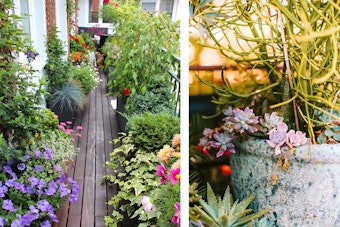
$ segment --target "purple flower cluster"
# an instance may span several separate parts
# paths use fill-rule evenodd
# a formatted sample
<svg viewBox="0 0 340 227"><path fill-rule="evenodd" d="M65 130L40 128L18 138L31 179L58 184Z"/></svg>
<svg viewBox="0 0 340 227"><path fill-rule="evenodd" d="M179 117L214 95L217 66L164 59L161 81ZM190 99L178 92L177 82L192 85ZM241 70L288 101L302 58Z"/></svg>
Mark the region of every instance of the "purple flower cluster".
<svg viewBox="0 0 340 227"><path fill-rule="evenodd" d="M29 61L35 60L38 55L39 57L39 53L35 52L31 51L33 50L27 50L29 51L25 52L25 54Z"/></svg>
<svg viewBox="0 0 340 227"><path fill-rule="evenodd" d="M7 179L0 182L0 227L5 225L14 226L32 226L34 221L39 221L40 226L51 226L50 221L59 222L55 213L55 208L50 201L61 201L62 198L69 196L69 200L72 204L77 200L79 187L76 181L70 177L66 177L61 168L57 165L50 163L53 153L49 148L45 147L44 152L36 151L34 157L26 155L23 162L14 160L10 161L3 167L4 171L1 175L1 179ZM32 198L27 204L26 211L23 207L22 201L18 200L20 196ZM14 221L12 214L14 211L16 214L16 218Z"/></svg>

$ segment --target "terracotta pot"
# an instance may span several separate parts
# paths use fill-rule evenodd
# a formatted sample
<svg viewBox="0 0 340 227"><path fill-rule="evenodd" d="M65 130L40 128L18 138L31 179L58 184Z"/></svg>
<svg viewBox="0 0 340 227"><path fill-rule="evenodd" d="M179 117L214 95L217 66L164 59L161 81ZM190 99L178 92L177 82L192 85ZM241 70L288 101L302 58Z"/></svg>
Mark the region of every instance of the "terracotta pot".
<svg viewBox="0 0 340 227"><path fill-rule="evenodd" d="M277 167L278 159L274 154L274 149L268 146L265 140L257 139L250 139L237 145L237 150L236 154L231 154L230 158L230 162L232 169L232 188L236 198L240 200L255 192L256 197L250 206L255 210L266 208L270 208L270 213L269 218L275 222L277 226L340 226L340 144L308 145L302 146L296 149L296 153L291 155L289 158L290 165L287 171Z"/></svg>

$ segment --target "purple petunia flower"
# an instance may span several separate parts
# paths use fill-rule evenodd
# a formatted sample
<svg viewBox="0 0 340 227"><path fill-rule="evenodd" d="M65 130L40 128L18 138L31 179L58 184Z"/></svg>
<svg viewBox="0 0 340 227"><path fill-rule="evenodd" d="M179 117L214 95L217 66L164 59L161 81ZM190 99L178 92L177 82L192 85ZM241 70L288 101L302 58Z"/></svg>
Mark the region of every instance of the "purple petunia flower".
<svg viewBox="0 0 340 227"><path fill-rule="evenodd" d="M58 172L62 172L63 171L62 168L55 164L54 167L54 169Z"/></svg>
<svg viewBox="0 0 340 227"><path fill-rule="evenodd" d="M18 170L23 171L26 167L27 166L23 163L19 163L17 166Z"/></svg>
<svg viewBox="0 0 340 227"><path fill-rule="evenodd" d="M2 183L0 180L0 198L6 197L5 196L5 194L8 190L9 189L5 186L7 185L2 185Z"/></svg>
<svg viewBox="0 0 340 227"><path fill-rule="evenodd" d="M15 212L16 210L14 207L14 206L11 200L9 199L5 200L3 202L2 208L9 211Z"/></svg>
<svg viewBox="0 0 340 227"><path fill-rule="evenodd" d="M2 217L0 217L0 227L4 227L6 223L5 219Z"/></svg>
<svg viewBox="0 0 340 227"><path fill-rule="evenodd" d="M44 199L39 201L38 201L37 205L39 210L40 209L43 212L53 212L53 207L50 203L49 205L49 202Z"/></svg>
<svg viewBox="0 0 340 227"><path fill-rule="evenodd" d="M51 219L53 222L59 222L57 218L56 214L52 213L54 212L49 212L48 215Z"/></svg>
<svg viewBox="0 0 340 227"><path fill-rule="evenodd" d="M43 169L42 165L39 164L37 165L33 168L31 169L36 172L41 172Z"/></svg>
<svg viewBox="0 0 340 227"><path fill-rule="evenodd" d="M17 190L21 191L25 191L25 185L20 183L21 182L14 182L14 188Z"/></svg>
<svg viewBox="0 0 340 227"><path fill-rule="evenodd" d="M24 160L25 162L31 158L31 156L27 154L24 156Z"/></svg>
<svg viewBox="0 0 340 227"><path fill-rule="evenodd" d="M75 181L71 181L72 185L72 191L69 198L69 201L72 203L76 202L78 197L79 186L77 182Z"/></svg>
<svg viewBox="0 0 340 227"><path fill-rule="evenodd" d="M30 226L32 223L34 219L28 212L27 214L25 214L21 217L20 221L20 225L23 226Z"/></svg>
<svg viewBox="0 0 340 227"><path fill-rule="evenodd" d="M60 187L59 189L60 193L60 197L63 197L68 195L69 193L70 195L70 189L68 188L67 187L64 183L60 183Z"/></svg>
<svg viewBox="0 0 340 227"><path fill-rule="evenodd" d="M48 149L50 148L45 147L45 158L47 159L51 159L52 157L52 150Z"/></svg>
<svg viewBox="0 0 340 227"><path fill-rule="evenodd" d="M31 184L32 187L33 185L33 187L39 184L39 179L34 176L30 176L28 179L28 180Z"/></svg>
<svg viewBox="0 0 340 227"><path fill-rule="evenodd" d="M38 151L35 151L36 156L39 158L43 157L42 156L42 152L40 150L36 150Z"/></svg>
<svg viewBox="0 0 340 227"><path fill-rule="evenodd" d="M10 227L22 227L19 220L15 220L11 223Z"/></svg>
<svg viewBox="0 0 340 227"><path fill-rule="evenodd" d="M48 195L54 195L58 187L57 183L56 182L52 180L52 181L49 182L48 187L45 191L45 194Z"/></svg>
<svg viewBox="0 0 340 227"><path fill-rule="evenodd" d="M14 187L14 181L15 183L14 179L10 179L6 180L6 183L5 183L7 187Z"/></svg>
<svg viewBox="0 0 340 227"><path fill-rule="evenodd" d="M44 221L40 223L40 227L51 227L51 225L49 221L47 220Z"/></svg>
<svg viewBox="0 0 340 227"><path fill-rule="evenodd" d="M8 174L14 179L18 179L17 178L16 174L15 174L10 166L7 165L3 167Z"/></svg>

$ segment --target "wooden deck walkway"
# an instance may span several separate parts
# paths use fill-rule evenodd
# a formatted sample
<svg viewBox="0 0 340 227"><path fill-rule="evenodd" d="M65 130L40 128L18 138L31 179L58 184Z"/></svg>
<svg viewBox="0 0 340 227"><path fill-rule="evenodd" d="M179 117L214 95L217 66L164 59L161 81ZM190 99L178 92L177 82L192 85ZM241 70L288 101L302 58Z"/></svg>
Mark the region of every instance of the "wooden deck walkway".
<svg viewBox="0 0 340 227"><path fill-rule="evenodd" d="M102 80L96 89L92 90L88 98L88 102L84 110L76 116L74 124L83 126L82 132L82 136L79 141L79 152L74 160L73 168L68 172L69 176L73 176L80 186L78 200L72 204L65 204L60 210L60 215L58 227L100 227L104 226L104 216L111 213L110 207L106 204L108 200L117 193L117 187L101 184L101 179L108 171L104 165L105 161L109 160L109 154L113 149L113 145L109 143L113 138L117 138L118 133L115 110L111 106L112 97L105 96L106 92L106 76L102 72L100 76ZM122 223L121 226L130 226L132 225Z"/></svg>

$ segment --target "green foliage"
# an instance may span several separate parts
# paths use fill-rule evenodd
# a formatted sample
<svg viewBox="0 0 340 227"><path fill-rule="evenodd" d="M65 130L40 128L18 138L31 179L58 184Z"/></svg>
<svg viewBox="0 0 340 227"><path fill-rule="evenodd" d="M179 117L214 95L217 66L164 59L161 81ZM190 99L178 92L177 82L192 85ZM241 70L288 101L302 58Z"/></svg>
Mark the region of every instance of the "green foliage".
<svg viewBox="0 0 340 227"><path fill-rule="evenodd" d="M42 132L57 129L59 125L59 121L58 120L55 116L55 113L50 110L51 109L46 108L41 110L42 114L41 115L36 117L37 123L38 121L41 126L39 129L39 132Z"/></svg>
<svg viewBox="0 0 340 227"><path fill-rule="evenodd" d="M97 86L99 82L98 71L95 66L91 63L90 63L83 62L78 65L75 65L71 67L70 72L71 78L74 80L79 81L82 87L85 94L86 95L95 87Z"/></svg>
<svg viewBox="0 0 340 227"><path fill-rule="evenodd" d="M34 151L44 149L42 148L47 147L54 151L53 156L51 160L52 161L64 169L67 169L69 162L72 161L76 154L76 149L75 145L72 141L70 135L68 135L63 131L57 128L57 129L41 132L30 146L30 151Z"/></svg>
<svg viewBox="0 0 340 227"><path fill-rule="evenodd" d="M156 166L158 163L158 159L155 152L153 153L147 152L135 146L133 142L133 136L129 134L118 139L114 142L121 142L121 145L113 150L110 154L110 161L105 164L115 172L111 175L106 175L103 180L113 184L117 184L119 188L117 195L113 196L108 202L115 210L110 217L106 217L105 220L107 225L112 225L122 220L123 216L120 212L127 211L129 216L132 216L133 212L139 207L135 207L140 203L142 195L153 188L159 185L157 177L155 173L156 171ZM121 201L126 201L126 205L121 205Z"/></svg>
<svg viewBox="0 0 340 227"><path fill-rule="evenodd" d="M12 148L25 147L27 140L32 137L32 133L40 127L36 123L34 117L38 114L37 110L42 103L42 95L44 91L42 88L44 81L39 81L39 84L35 84L32 79L34 71L30 64L32 59L28 58L28 63L25 65L16 61L17 53L33 51L29 41L25 39L25 35L22 30L17 25L18 16L10 13L13 6L12 1L0 1L0 81L1 85L0 90L0 133Z"/></svg>
<svg viewBox="0 0 340 227"><path fill-rule="evenodd" d="M142 10L139 4L124 3L117 7L110 4L103 7L103 16L106 20L115 24L116 33L115 35L116 41L114 41L118 46L120 53L113 63L114 69L112 79L108 82L109 92L117 96L121 96L124 88L130 89L131 95L138 94L145 94L147 90L147 86L155 84L155 78L165 80L170 77L167 72L173 64L173 55L178 54L179 46L179 36L174 25L166 14L152 15ZM161 49L166 47L167 51Z"/></svg>
<svg viewBox="0 0 340 227"><path fill-rule="evenodd" d="M195 205L189 209L189 216L191 220L196 221L200 221L209 226L214 227L232 227L241 226L249 223L262 216L267 213L269 209L265 209L260 211L256 213L251 214L252 210L247 208L251 201L254 199L255 195L251 195L240 202L233 200L229 187L226 190L223 199L216 197L210 185L208 183L207 188L207 202L201 198L199 201L200 206Z"/></svg>
<svg viewBox="0 0 340 227"><path fill-rule="evenodd" d="M128 100L129 105L130 104L126 110L129 114L141 114L145 112L158 113L166 113L173 114L174 112L174 107L172 104L171 100L172 96L171 91L171 87L167 86L163 86L165 87L157 87L153 88L148 91L143 95L139 94L132 95Z"/></svg>
<svg viewBox="0 0 340 227"><path fill-rule="evenodd" d="M57 28L54 28L50 33L46 41L47 54L48 58L45 67L47 75L48 89L51 94L56 88L60 87L69 80L70 76L69 77L70 64L66 59L65 61L66 52L63 48L64 44L59 38Z"/></svg>
<svg viewBox="0 0 340 227"><path fill-rule="evenodd" d="M173 136L180 131L180 121L178 117L165 113L152 113L146 112L141 115L137 115L132 117L128 120L128 126L131 133L133 137L133 144L140 149L151 152L155 152L162 148L164 144L170 144Z"/></svg>
<svg viewBox="0 0 340 227"><path fill-rule="evenodd" d="M75 82L70 81L72 82L65 83L52 94L50 99L49 102L51 109L58 108L61 112L66 111L76 112L77 111L82 110L86 102L86 97L81 88L80 85Z"/></svg>

